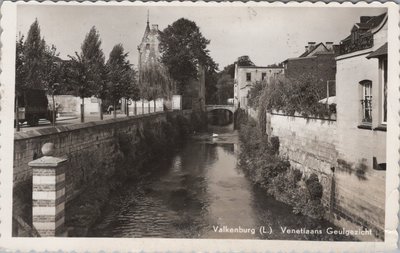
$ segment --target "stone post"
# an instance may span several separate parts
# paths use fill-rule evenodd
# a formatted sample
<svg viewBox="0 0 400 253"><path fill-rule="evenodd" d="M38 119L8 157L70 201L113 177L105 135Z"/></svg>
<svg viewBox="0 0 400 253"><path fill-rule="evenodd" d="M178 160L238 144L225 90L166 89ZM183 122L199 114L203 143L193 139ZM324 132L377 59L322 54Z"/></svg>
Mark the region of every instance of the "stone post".
<svg viewBox="0 0 400 253"><path fill-rule="evenodd" d="M59 158L53 156L54 152L54 143L45 143L42 148L43 157L30 162L29 165L33 171L33 176L32 185L33 183L32 198L33 203L32 218L33 226L38 232L41 237L66 236L64 222L65 224L65 212L64 212L66 196L65 195L65 166L67 159Z"/></svg>

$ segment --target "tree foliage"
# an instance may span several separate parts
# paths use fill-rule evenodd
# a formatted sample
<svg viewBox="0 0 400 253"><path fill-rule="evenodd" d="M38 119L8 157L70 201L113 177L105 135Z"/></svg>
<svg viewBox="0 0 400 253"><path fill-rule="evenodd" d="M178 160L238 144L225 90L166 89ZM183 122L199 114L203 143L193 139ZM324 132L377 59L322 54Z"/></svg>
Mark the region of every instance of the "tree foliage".
<svg viewBox="0 0 400 253"><path fill-rule="evenodd" d="M233 98L234 93L233 88L234 90L234 81L229 74L225 73L219 75L216 87L217 89L216 95L217 97L218 104L225 104L229 98Z"/></svg>
<svg viewBox="0 0 400 253"><path fill-rule="evenodd" d="M55 46L54 45L50 46L46 45L44 53L43 61L44 67L42 84L44 89L49 93L54 94L58 94L66 89L64 86L66 83L65 68L64 62L58 57L59 55Z"/></svg>
<svg viewBox="0 0 400 253"><path fill-rule="evenodd" d="M69 77L70 84L74 86L75 95L76 95L82 98L97 95L103 90L104 82L103 84L104 76L104 65L105 59L104 54L101 48L101 42L99 33L94 26L93 26L85 38L81 48L81 52L79 55L76 51L74 56L69 56L70 60Z"/></svg>
<svg viewBox="0 0 400 253"><path fill-rule="evenodd" d="M222 72L229 74L232 77L230 78L234 78L235 66L236 62L238 65L239 66L255 66L255 65L251 60L249 56L245 55L238 57L238 60L233 63L228 65L224 68Z"/></svg>
<svg viewBox="0 0 400 253"><path fill-rule="evenodd" d="M255 83L249 91L249 103L253 107L258 109L259 113L259 122L265 122L265 111L278 110L290 115L298 113L306 117L312 116L328 116L336 111L332 108L327 109L325 104L320 103L319 101L324 98L323 89L314 76L305 74L295 78L287 78L283 77L271 78L267 82Z"/></svg>
<svg viewBox="0 0 400 253"><path fill-rule="evenodd" d="M107 78L106 85L106 97L114 104L118 102L121 98L126 97L132 96L133 98L137 98L138 93L133 71L130 63L127 59L128 54L124 52L123 44L118 44L113 47L106 65Z"/></svg>
<svg viewBox="0 0 400 253"><path fill-rule="evenodd" d="M17 94L18 94L23 91L26 87L27 83L26 82L27 71L28 71L26 66L24 48L24 36L20 36L20 37L16 42L16 62L15 66L16 70L15 77L15 89Z"/></svg>
<svg viewBox="0 0 400 253"><path fill-rule="evenodd" d="M166 66L171 76L177 83L178 92L182 93L185 85L192 79L197 77L197 69L198 65L203 65L206 70L206 84L208 79L212 79L211 76L217 70L217 65L210 56L207 47L207 45L211 42L203 36L195 22L189 20L184 18L181 18L170 25L161 33L160 40L160 47L162 55L161 59L162 63Z"/></svg>
<svg viewBox="0 0 400 253"><path fill-rule="evenodd" d="M23 66L23 78L21 75L22 80L18 80L18 82L22 81L24 83L23 86L36 89L42 89L42 80L44 67L44 63L43 59L45 51L45 42L41 35L40 31L40 27L37 18L32 24L29 29L28 34L23 46L23 57L24 61ZM22 58L17 59L21 60Z"/></svg>
<svg viewBox="0 0 400 253"><path fill-rule="evenodd" d="M167 71L162 66L158 65L146 65L141 68L139 80L140 80L140 87L141 93L144 99L151 100L158 98L168 98L172 96L174 86L174 82Z"/></svg>

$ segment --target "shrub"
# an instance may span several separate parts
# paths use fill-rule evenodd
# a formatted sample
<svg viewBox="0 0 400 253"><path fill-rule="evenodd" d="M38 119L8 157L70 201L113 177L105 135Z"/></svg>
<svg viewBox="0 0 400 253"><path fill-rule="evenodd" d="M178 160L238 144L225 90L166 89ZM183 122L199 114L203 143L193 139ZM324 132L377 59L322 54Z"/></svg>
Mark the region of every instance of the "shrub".
<svg viewBox="0 0 400 253"><path fill-rule="evenodd" d="M293 212L300 213L317 218L322 218L324 213L324 209L321 201L323 189L316 174L312 174L305 182L305 187L297 183L302 180L303 175L301 171L294 169L290 169L290 164L288 160L278 155L279 147L279 137L271 137L269 142L267 136L263 136L257 124L254 120L250 119L244 124L242 124L239 133L239 137L241 148L239 155L239 165L245 173L253 182L266 190L268 194L272 195L277 199L293 206Z"/></svg>
<svg viewBox="0 0 400 253"><path fill-rule="evenodd" d="M307 178L306 183L307 189L310 195L310 198L313 200L318 200L322 198L323 188L319 181L318 176L314 173L312 173L308 179Z"/></svg>
<svg viewBox="0 0 400 253"><path fill-rule="evenodd" d="M294 115L296 112L305 117L315 116L320 117L330 116L331 114L336 113L336 104L331 104L328 109L325 104L318 102L326 96L324 89L320 84L320 82L312 75L304 74L295 78L287 78L283 77L271 78L266 84L260 83L255 83L249 92L249 99L251 107L258 109L259 113L259 122L263 125L265 122L265 115L267 111L275 110L279 110L289 115Z"/></svg>

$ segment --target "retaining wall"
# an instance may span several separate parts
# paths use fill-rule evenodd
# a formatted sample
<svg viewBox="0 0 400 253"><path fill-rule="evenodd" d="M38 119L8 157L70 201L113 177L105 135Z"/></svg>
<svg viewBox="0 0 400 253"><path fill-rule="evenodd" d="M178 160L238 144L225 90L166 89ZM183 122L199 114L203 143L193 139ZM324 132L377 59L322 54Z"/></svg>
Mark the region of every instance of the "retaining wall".
<svg viewBox="0 0 400 253"><path fill-rule="evenodd" d="M299 169L306 174L317 173L323 186L323 202L330 214L329 219L338 225L350 229L371 228L376 237L383 239L384 229L385 171L375 171L369 163L363 165L362 175L352 161L345 161L341 155L341 148L343 144L339 135L341 135L336 120L328 119L309 119L299 116L289 116L277 113L267 114L267 131L270 135L279 137L280 145L280 155L287 157L293 167ZM352 150L353 153L359 151L358 155L362 154L365 149L376 149L375 145L364 147L360 150ZM371 161L370 157L364 158Z"/></svg>
<svg viewBox="0 0 400 253"><path fill-rule="evenodd" d="M67 202L78 196L81 191L89 184L94 185L104 179L112 177L123 157L122 149L120 145L120 138L129 137L129 141L135 145L143 135L144 129L148 131L157 132L161 131L162 123L166 121L168 116L173 117L180 115L189 118L192 111L175 111L167 113L162 112L144 115L71 125L52 127L32 131L15 133L14 146L14 198L13 211L14 217L25 216L31 207L32 183L32 170L28 165L29 162L42 156L41 149L44 143L51 142L55 144L55 157L65 157L69 160L66 166L66 194ZM136 152L140 156L140 149ZM133 171L136 164L132 164ZM30 222L28 217L26 223Z"/></svg>

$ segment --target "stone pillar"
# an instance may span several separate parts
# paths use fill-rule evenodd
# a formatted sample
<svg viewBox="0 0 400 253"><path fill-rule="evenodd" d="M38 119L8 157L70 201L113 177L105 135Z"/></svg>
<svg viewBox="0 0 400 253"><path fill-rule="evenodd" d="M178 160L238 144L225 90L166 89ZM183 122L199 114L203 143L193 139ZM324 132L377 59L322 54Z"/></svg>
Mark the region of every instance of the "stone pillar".
<svg viewBox="0 0 400 253"><path fill-rule="evenodd" d="M66 236L64 222L65 224L65 212L64 212L66 196L65 195L65 166L67 159L59 158L53 156L54 152L54 143L45 143L42 148L43 157L30 162L29 165L33 171L33 178L32 182L33 186L32 195L33 206L32 215L32 221L34 229L36 229L41 237Z"/></svg>

